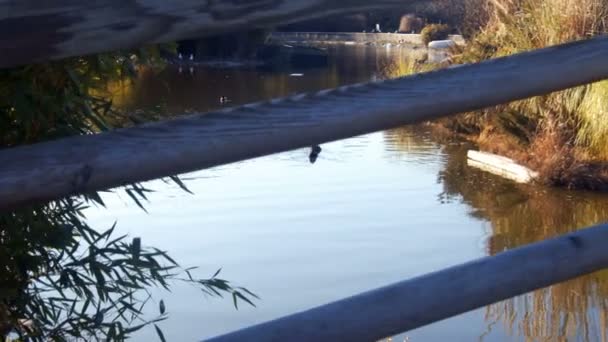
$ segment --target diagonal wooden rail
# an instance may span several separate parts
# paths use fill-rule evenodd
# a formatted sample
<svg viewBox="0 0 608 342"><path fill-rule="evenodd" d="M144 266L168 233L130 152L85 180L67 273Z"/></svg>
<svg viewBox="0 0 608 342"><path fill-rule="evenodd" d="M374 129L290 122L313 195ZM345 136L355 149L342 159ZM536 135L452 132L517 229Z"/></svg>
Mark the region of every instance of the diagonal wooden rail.
<svg viewBox="0 0 608 342"><path fill-rule="evenodd" d="M245 1L239 0L99 0L93 1L71 0L0 0L0 68L10 67L72 56L82 55L135 47L152 43L173 42L181 39L194 38L245 29L267 28L300 20L340 13L357 12L381 8L398 8L405 13L419 5L432 4L435 0L252 0Z"/></svg>
<svg viewBox="0 0 608 342"><path fill-rule="evenodd" d="M608 225L601 225L480 259L360 294L315 308L211 339L212 342L261 341L291 342L324 341L374 341L410 330L518 295L608 267L608 254L605 249L608 238Z"/></svg>
<svg viewBox="0 0 608 342"><path fill-rule="evenodd" d="M360 84L239 107L94 135L73 137L45 143L0 150L0 210L10 209L24 204L52 199L83 192L104 189L228 163L396 127L403 125L543 94L608 78L608 37L599 38L567 44L466 66L376 83Z"/></svg>

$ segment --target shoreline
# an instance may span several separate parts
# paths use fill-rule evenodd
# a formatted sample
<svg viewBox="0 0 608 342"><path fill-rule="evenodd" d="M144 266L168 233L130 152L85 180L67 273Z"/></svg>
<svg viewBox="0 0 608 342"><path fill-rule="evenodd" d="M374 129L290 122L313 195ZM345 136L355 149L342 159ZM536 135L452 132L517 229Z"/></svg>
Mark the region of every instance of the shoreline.
<svg viewBox="0 0 608 342"><path fill-rule="evenodd" d="M414 48L426 48L421 34L391 33L342 32L272 32L269 37L269 42L272 43L286 44L319 45L344 44L349 45L361 45L384 44L412 46ZM460 35L449 35L448 39L453 41L458 45L464 45L466 40Z"/></svg>
<svg viewBox="0 0 608 342"><path fill-rule="evenodd" d="M515 147L512 138L503 133L495 134L483 132L476 134L471 133L467 134L458 132L441 122L433 121L424 124L429 127L432 135L442 142L450 140L471 143L480 151L490 153L509 158L525 167L538 172L538 176L530 184L573 190L600 192L608 192L608 163L578 156L577 151L573 151L572 147L553 144L547 147L545 151L540 151L540 147L528 146L527 148L523 146Z"/></svg>

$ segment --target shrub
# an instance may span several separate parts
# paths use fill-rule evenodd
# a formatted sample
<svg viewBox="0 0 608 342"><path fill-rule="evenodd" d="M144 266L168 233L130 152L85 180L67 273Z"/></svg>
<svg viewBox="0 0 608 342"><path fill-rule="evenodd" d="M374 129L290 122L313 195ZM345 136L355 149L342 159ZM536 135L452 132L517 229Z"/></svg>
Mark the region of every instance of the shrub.
<svg viewBox="0 0 608 342"><path fill-rule="evenodd" d="M431 41L447 39L450 32L449 26L444 24L428 24L421 32L422 40L425 45L428 45Z"/></svg>
<svg viewBox="0 0 608 342"><path fill-rule="evenodd" d="M400 33L411 33L420 32L424 25L424 21L423 19L412 14L406 14L400 18L400 23L398 31Z"/></svg>
<svg viewBox="0 0 608 342"><path fill-rule="evenodd" d="M432 22L438 22L446 24L458 32L462 34L467 38L471 37L487 24L489 17L489 13L490 1L486 0L436 0L432 1L425 1L423 4L417 5L412 9L416 14Z"/></svg>

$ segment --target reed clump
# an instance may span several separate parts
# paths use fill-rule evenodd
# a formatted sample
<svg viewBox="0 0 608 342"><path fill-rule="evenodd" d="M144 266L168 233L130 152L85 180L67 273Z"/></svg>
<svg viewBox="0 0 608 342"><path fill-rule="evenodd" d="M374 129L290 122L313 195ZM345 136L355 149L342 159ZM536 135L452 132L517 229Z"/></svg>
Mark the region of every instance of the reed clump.
<svg viewBox="0 0 608 342"><path fill-rule="evenodd" d="M429 24L422 29L421 33L421 37L424 44L427 45L432 41L438 40L442 40L447 39L449 34L451 30L449 26L445 24Z"/></svg>
<svg viewBox="0 0 608 342"><path fill-rule="evenodd" d="M596 83L529 99L472 113L467 113L451 119L440 121L442 125L454 128L460 133L465 132L471 139L482 143L482 147L514 158L537 169L541 173L543 182L572 188L605 189L608 182L608 133L608 81ZM470 40L467 46L452 58L454 63L472 63L534 49L592 37L608 32L608 0L491 0L485 9L488 20Z"/></svg>

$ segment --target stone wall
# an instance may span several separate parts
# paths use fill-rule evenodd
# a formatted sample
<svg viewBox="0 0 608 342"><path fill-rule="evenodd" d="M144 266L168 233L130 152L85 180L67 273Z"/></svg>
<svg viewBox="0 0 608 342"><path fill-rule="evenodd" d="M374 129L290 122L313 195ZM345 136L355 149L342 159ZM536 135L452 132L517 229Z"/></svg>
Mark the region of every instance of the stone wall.
<svg viewBox="0 0 608 342"><path fill-rule="evenodd" d="M423 43L420 34L379 33L362 33L340 32L273 32L269 38L271 42L291 44L311 44L315 43L320 44L324 43L329 44L352 43L360 44L375 43L408 44L421 46ZM464 39L458 35L452 35L448 38L455 41L458 44L464 44Z"/></svg>

